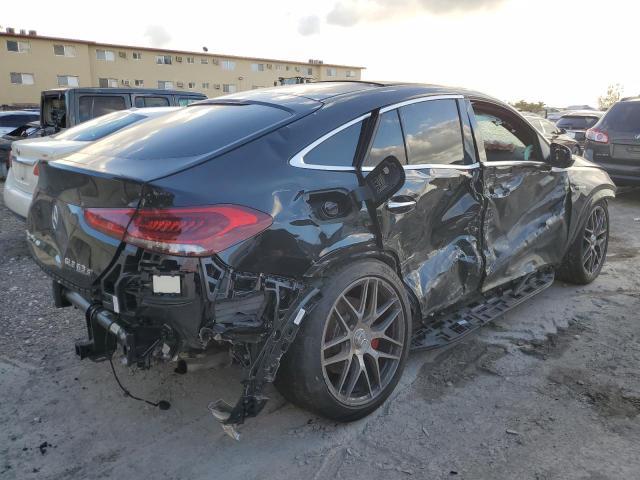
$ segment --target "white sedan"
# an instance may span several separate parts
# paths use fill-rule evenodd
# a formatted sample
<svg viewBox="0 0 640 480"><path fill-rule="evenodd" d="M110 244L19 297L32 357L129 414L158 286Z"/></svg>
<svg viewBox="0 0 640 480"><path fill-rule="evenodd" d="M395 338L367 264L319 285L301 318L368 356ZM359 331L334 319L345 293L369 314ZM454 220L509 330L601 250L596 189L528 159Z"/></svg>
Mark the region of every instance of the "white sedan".
<svg viewBox="0 0 640 480"><path fill-rule="evenodd" d="M176 110L181 107L156 107L154 108L135 108L114 112L91 120L52 136L39 138L22 140L14 142L10 156L10 166L4 189L4 204L15 213L26 218L38 180L39 162L46 162L56 160L75 152L98 140L140 121L160 116Z"/></svg>

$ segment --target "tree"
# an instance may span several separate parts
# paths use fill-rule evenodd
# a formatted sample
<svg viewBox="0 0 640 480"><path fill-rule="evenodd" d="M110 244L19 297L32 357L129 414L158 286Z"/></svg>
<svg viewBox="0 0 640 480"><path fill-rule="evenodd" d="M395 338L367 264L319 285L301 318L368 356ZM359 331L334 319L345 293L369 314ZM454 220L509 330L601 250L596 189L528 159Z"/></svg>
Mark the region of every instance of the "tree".
<svg viewBox="0 0 640 480"><path fill-rule="evenodd" d="M605 95L598 98L598 103L600 110L604 111L609 109L613 104L620 100L623 91L623 87L619 84L612 84L608 86L607 91Z"/></svg>
<svg viewBox="0 0 640 480"><path fill-rule="evenodd" d="M524 100L517 101L511 105L518 110L522 111L535 113L544 111L546 107L544 102L540 102L542 101L532 103Z"/></svg>

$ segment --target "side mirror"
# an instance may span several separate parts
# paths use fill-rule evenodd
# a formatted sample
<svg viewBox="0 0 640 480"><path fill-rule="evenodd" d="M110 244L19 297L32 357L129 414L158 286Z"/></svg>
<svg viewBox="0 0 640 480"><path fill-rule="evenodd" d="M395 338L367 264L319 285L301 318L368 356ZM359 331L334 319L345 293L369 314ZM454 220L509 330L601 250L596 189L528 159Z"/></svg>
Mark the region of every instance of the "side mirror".
<svg viewBox="0 0 640 480"><path fill-rule="evenodd" d="M574 163L572 152L570 148L564 145L557 143L551 143L550 148L550 152L549 163L552 167L565 168L569 167Z"/></svg>
<svg viewBox="0 0 640 480"><path fill-rule="evenodd" d="M377 165L364 179L364 185L354 192L355 198L360 201L370 201L374 207L378 207L390 198L404 185L405 179L405 172L403 166L395 156L388 156Z"/></svg>

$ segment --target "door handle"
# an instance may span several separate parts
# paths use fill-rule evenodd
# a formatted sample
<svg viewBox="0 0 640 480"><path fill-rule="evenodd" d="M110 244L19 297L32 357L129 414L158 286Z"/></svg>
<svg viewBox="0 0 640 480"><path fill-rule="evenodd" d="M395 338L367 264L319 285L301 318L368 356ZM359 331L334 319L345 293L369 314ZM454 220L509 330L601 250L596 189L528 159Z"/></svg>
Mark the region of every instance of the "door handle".
<svg viewBox="0 0 640 480"><path fill-rule="evenodd" d="M412 199L400 200L394 200L392 199L387 202L386 206L387 210L388 210L394 213L405 213L413 209L416 205L416 201Z"/></svg>

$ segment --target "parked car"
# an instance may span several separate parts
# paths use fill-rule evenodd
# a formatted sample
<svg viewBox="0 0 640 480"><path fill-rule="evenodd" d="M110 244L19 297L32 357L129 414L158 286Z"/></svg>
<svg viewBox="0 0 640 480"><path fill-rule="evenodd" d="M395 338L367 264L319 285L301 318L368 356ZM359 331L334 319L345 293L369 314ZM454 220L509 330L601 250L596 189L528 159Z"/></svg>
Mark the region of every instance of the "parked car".
<svg viewBox="0 0 640 480"><path fill-rule="evenodd" d="M16 214L26 217L38 179L41 164L58 159L83 148L93 142L140 121L165 115L178 109L178 107L160 107L155 108L130 109L111 113L81 124L52 136L17 141L13 143L10 155L10 167L8 172L3 194L5 205Z"/></svg>
<svg viewBox="0 0 640 480"><path fill-rule="evenodd" d="M640 97L632 97L616 103L609 109L596 125L586 132L585 157L593 161L604 168L618 185L640 185Z"/></svg>
<svg viewBox="0 0 640 480"><path fill-rule="evenodd" d="M39 113L27 110L18 110L14 111L0 111L0 136L2 136L25 124L39 119Z"/></svg>
<svg viewBox="0 0 640 480"><path fill-rule="evenodd" d="M166 116L132 126L59 161L44 164L27 223L29 245L36 262L52 277L54 302L59 307L74 305L87 315L88 340L75 344L79 358L110 359L118 348L126 364L147 368L156 360L168 360L215 345L227 345L244 370L243 393L234 407L220 399L209 408L234 437L236 425L260 412L266 401L264 386L273 380L284 396L300 406L341 422L363 417L381 405L398 383L410 349L430 349L451 343L551 285L555 276L581 285L596 279L605 260L609 231L607 203L616 189L605 171L558 144L550 143L510 106L479 93L447 87L359 82L326 82L255 90L196 103ZM152 402L164 409L167 402Z"/></svg>
<svg viewBox="0 0 640 480"><path fill-rule="evenodd" d="M585 135L587 130L595 125L602 116L603 112L588 110L582 111L573 111L563 114L556 123L556 126L562 130L566 135L576 140L582 150L584 150L585 140Z"/></svg>
<svg viewBox="0 0 640 480"><path fill-rule="evenodd" d="M544 118L538 116L527 114L522 115L550 142L555 142L567 146L572 152L572 153L577 155L581 154L580 146L577 141L563 132L563 130L558 127L552 122Z"/></svg>
<svg viewBox="0 0 640 480"><path fill-rule="evenodd" d="M42 126L49 129L53 133L65 128L69 128L86 121L114 111L124 110L134 107L139 108L154 107L185 106L193 102L207 98L201 93L169 90L134 88L59 88L43 91L41 95L41 112Z"/></svg>
<svg viewBox="0 0 640 480"><path fill-rule="evenodd" d="M40 126L39 120L36 122L30 122L15 129L0 138L0 178L2 179L6 178L9 166L9 157L11 150L11 146L14 141L41 136L43 134L43 130Z"/></svg>

